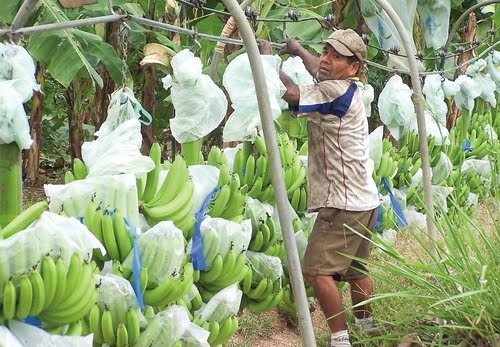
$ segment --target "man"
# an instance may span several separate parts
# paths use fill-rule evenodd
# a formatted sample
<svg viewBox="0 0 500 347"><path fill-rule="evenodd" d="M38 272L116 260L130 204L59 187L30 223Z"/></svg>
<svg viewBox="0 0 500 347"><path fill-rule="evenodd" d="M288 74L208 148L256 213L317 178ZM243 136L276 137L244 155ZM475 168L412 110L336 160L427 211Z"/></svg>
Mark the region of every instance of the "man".
<svg viewBox="0 0 500 347"><path fill-rule="evenodd" d="M373 284L363 264L341 254L346 254L367 260L370 254L370 236L366 229L373 230L379 204L377 187L372 178L372 168L369 164L368 125L360 90L356 83L362 75L368 52L361 37L352 29L335 31L326 41L322 54L319 58L311 54L293 39L285 39L286 47L279 52L301 57L307 69L318 82L309 86L298 86L284 73L280 71L280 78L286 87L285 99L298 116L308 116L308 176L309 188L308 211L318 211L317 219L309 240L302 266L304 277L314 287L317 299L331 329L331 347L351 347L343 311L341 295L334 281L347 281L350 285L351 298L354 306L370 298L373 291ZM372 309L368 303L354 308L356 323L366 330L373 329ZM266 41L259 41L261 54L271 54L270 44Z"/></svg>

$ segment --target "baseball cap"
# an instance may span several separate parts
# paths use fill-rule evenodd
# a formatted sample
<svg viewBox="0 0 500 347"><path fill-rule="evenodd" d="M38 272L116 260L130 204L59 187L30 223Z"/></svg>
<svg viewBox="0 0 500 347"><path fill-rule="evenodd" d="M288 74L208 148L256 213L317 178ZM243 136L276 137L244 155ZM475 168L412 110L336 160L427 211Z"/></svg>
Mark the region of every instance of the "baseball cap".
<svg viewBox="0 0 500 347"><path fill-rule="evenodd" d="M337 52L344 56L351 56L355 55L359 61L363 62L367 60L367 50L365 45L362 39L354 30L350 29L346 29L344 30L337 30L327 38L325 42L330 44Z"/></svg>

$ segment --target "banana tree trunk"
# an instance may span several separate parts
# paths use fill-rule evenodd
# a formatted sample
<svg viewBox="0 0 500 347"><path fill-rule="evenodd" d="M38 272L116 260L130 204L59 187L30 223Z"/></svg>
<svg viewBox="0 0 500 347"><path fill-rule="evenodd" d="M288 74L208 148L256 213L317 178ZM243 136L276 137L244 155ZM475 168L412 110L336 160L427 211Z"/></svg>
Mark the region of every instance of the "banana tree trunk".
<svg viewBox="0 0 500 347"><path fill-rule="evenodd" d="M17 144L13 143L9 144L0 144L0 227L4 227L22 211L22 167L21 152Z"/></svg>
<svg viewBox="0 0 500 347"><path fill-rule="evenodd" d="M154 99L156 83L156 75L154 67L148 65L144 67L144 80L142 100L142 106L151 114L153 118L153 122L148 126L141 125L141 131L143 138L143 145L142 149L143 153L148 153L151 146L154 142L156 142L154 134Z"/></svg>
<svg viewBox="0 0 500 347"><path fill-rule="evenodd" d="M35 90L32 100L32 108L30 122L30 131L33 142L31 148L26 153L23 167L26 177L25 184L29 186L34 185L38 182L39 176L39 165L41 149L41 137L42 125L44 94ZM36 79L38 84L40 84L42 91L45 83L45 75L46 69L44 65L37 63Z"/></svg>
<svg viewBox="0 0 500 347"><path fill-rule="evenodd" d="M81 80L76 79L72 83L70 87L67 92L68 113L69 131L69 136L70 152L71 158L82 158L81 153L81 147L83 143L83 129L82 125L80 112L79 107L79 100L80 95L79 90L82 84Z"/></svg>
<svg viewBox="0 0 500 347"><path fill-rule="evenodd" d="M100 128L101 124L106 120L109 103L109 95L116 89L116 85L110 76L105 66L101 66L97 71L103 80L103 88L96 86L96 91L95 104L96 106L94 124L96 132ZM114 48L117 53L120 51L119 36L120 26L120 22L112 22L105 25L105 40Z"/></svg>

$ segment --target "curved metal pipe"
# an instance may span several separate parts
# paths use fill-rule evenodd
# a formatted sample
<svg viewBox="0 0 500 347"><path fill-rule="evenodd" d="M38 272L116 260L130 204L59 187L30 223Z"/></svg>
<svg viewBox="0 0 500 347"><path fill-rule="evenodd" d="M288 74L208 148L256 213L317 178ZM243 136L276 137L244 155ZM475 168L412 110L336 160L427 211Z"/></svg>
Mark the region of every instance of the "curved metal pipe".
<svg viewBox="0 0 500 347"><path fill-rule="evenodd" d="M254 80L262 126L269 158L273 184L276 198L279 218L282 229L290 271L290 278L298 311L298 315L304 346L309 347L315 347L316 343L305 290L292 222L280 160L274 124L273 122L268 91L261 60L254 34L239 4L234 0L222 0L226 7L234 18L247 51Z"/></svg>

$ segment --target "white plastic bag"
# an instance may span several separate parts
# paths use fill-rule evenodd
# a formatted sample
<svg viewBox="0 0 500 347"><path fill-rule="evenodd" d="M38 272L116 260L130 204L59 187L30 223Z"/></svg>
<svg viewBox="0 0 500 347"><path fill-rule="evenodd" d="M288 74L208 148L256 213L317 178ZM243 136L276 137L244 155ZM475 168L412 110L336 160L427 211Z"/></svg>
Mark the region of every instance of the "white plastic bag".
<svg viewBox="0 0 500 347"><path fill-rule="evenodd" d="M11 330L21 342L23 346L36 347L93 347L93 333L86 336L68 336L54 335L34 326L17 321L10 321L9 324Z"/></svg>
<svg viewBox="0 0 500 347"><path fill-rule="evenodd" d="M373 159L374 167L377 167L380 163L380 162L382 155L383 130L383 126L379 126L379 127L375 129L372 133L369 134L369 156L372 161Z"/></svg>
<svg viewBox="0 0 500 347"><path fill-rule="evenodd" d="M412 94L412 90L404 83L399 75L394 75L387 82L379 97L378 103L380 118L390 131L392 136L397 140L399 139L416 119L413 102L411 98Z"/></svg>
<svg viewBox="0 0 500 347"><path fill-rule="evenodd" d="M111 95L111 99L108 107L106 120L105 121L94 135L98 137L108 135L113 131L121 124L131 119L139 119L144 111L138 100L136 99L132 90L126 86L117 90Z"/></svg>
<svg viewBox="0 0 500 347"><path fill-rule="evenodd" d="M424 39L427 47L432 48L436 50L444 46L448 37L448 31L451 8L450 4L450 0L418 0L418 4L417 8L420 16L420 21L422 25Z"/></svg>
<svg viewBox="0 0 500 347"><path fill-rule="evenodd" d="M13 80L17 82L13 85L12 91L22 96L24 102L28 101L34 90L39 92L40 88L35 79L36 68L33 60L25 48L15 44L7 43L0 43L0 81Z"/></svg>
<svg viewBox="0 0 500 347"><path fill-rule="evenodd" d="M378 3L374 0L365 0L359 2L361 13L367 25L374 34L380 46L385 49L389 49L395 47L399 47L399 54L405 55L405 51L399 34L391 19ZM410 38L414 36L412 35L415 13L416 15L417 0L389 0L388 2L400 17ZM400 57L390 54L387 63L388 67L395 67L400 69L409 70L407 58ZM418 62L418 69L421 71L425 70L422 63ZM416 51L413 40L410 41Z"/></svg>
<svg viewBox="0 0 500 347"><path fill-rule="evenodd" d="M3 347L24 347L21 343L11 331L6 327L2 325L0 325L0 346Z"/></svg>
<svg viewBox="0 0 500 347"><path fill-rule="evenodd" d="M432 183L434 184L438 184L446 180L450 175L452 171L453 167L453 166L450 160L444 152L440 152L440 157L438 162L436 166L432 167Z"/></svg>
<svg viewBox="0 0 500 347"><path fill-rule="evenodd" d="M21 274L32 270L35 265L39 264L44 255L49 254L54 257L60 256L68 267L72 253L79 253L83 259L88 259L95 249L100 249L102 254L106 254L106 250L92 233L81 223L76 219L63 217L50 212L44 212L39 219L27 228L4 240L0 240L0 279L0 283L4 283L12 276Z"/></svg>
<svg viewBox="0 0 500 347"><path fill-rule="evenodd" d="M404 214L409 225L412 225L420 229L425 229L426 227L426 215L416 211L414 206L408 206L406 210L405 209Z"/></svg>
<svg viewBox="0 0 500 347"><path fill-rule="evenodd" d="M301 58L297 56L290 56L284 61L283 61L281 69L287 76L291 78L294 83L301 86L314 84L313 76L309 74ZM288 109L288 103L284 99L280 99L280 104L282 109Z"/></svg>
<svg viewBox="0 0 500 347"><path fill-rule="evenodd" d="M252 141L257 134L257 127L261 127L260 116L254 82L249 62L248 55L244 53L232 60L227 67L223 76L223 84L230 96L232 105L234 111L226 123L223 132L223 140L227 142L234 141ZM264 71L273 119L278 118L281 113L280 100L286 89L279 78L279 69L281 58L276 55L260 55Z"/></svg>
<svg viewBox="0 0 500 347"><path fill-rule="evenodd" d="M474 105L474 100L481 95L481 88L478 83L468 76L464 75L459 75L455 81L456 84L460 86L460 90L455 96L455 103L459 109L466 109L470 112L472 112Z"/></svg>
<svg viewBox="0 0 500 347"><path fill-rule="evenodd" d="M491 79L495 82L496 86L496 92L500 94L500 67L499 69L500 63L500 52L494 50L490 52L489 56L485 59L487 63L486 72L487 73L489 74Z"/></svg>
<svg viewBox="0 0 500 347"><path fill-rule="evenodd" d="M252 283L256 283L260 282L264 278L271 279L273 282L278 279L282 277L283 273L283 267L281 259L279 257L267 255L261 252L257 252L247 251L246 255L250 262L253 273L252 276Z"/></svg>
<svg viewBox="0 0 500 347"><path fill-rule="evenodd" d="M493 108L496 106L496 98L495 93L496 85L494 81L490 77L490 75L486 74L485 75L487 64L486 60L480 59L475 62L467 67L466 74L471 77L479 86L481 91L480 96L483 100L489 102Z"/></svg>
<svg viewBox="0 0 500 347"><path fill-rule="evenodd" d="M106 134L91 142L85 142L82 146L82 157L84 162L87 167L89 177L98 176L123 174L124 173L133 173L136 177L140 177L145 174L154 169L154 163L149 156L143 156L139 150L142 144L141 123L135 118L126 121L117 126L112 132Z"/></svg>
<svg viewBox="0 0 500 347"><path fill-rule="evenodd" d="M357 86L358 86L361 93L366 115L368 118L371 117L371 103L373 102L374 98L374 89L371 85L366 83L356 82Z"/></svg>
<svg viewBox="0 0 500 347"><path fill-rule="evenodd" d="M65 185L56 185L48 184L44 185L45 193L49 201L49 210L58 214L62 209L68 216L76 218L83 217L88 204L92 199L109 210L119 209L124 215L137 229L138 235L140 231L136 178L131 174L119 175L94 177L81 180L77 180Z"/></svg>
<svg viewBox="0 0 500 347"><path fill-rule="evenodd" d="M241 303L242 291L238 289L237 284L233 284L216 293L210 300L197 311L195 311L195 316L201 316L202 319L206 321L216 321L220 323L229 316L237 314Z"/></svg>
<svg viewBox="0 0 500 347"><path fill-rule="evenodd" d="M170 120L170 127L173 135L177 142L182 143L190 142L200 139L208 134L216 128L223 121L227 108L227 100L223 92L212 80L208 75L202 74L202 66L200 58L194 56L194 54L186 48L178 53L172 58L171 63L173 70L173 77L169 75L162 79L164 88L168 90L170 87L172 100L176 112L174 118Z"/></svg>
<svg viewBox="0 0 500 347"><path fill-rule="evenodd" d="M20 149L29 149L33 141L31 139L28 119L23 106L21 97L10 89L10 83L8 82L0 81L0 144L5 144L16 143Z"/></svg>

